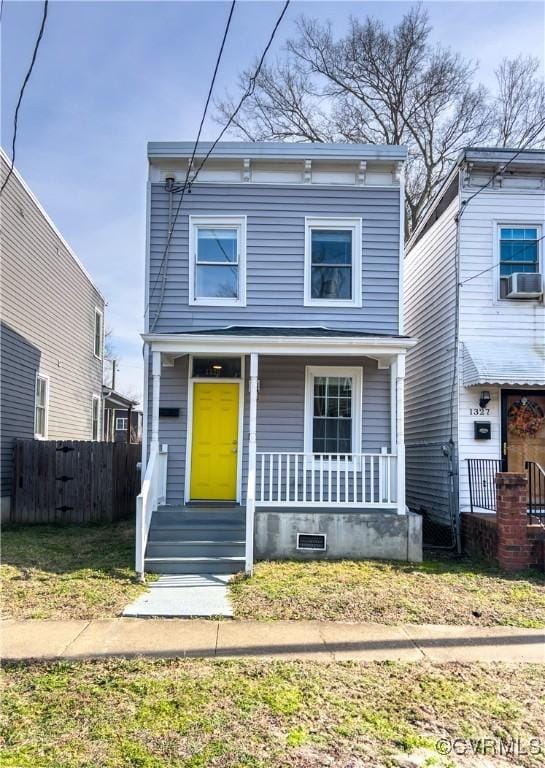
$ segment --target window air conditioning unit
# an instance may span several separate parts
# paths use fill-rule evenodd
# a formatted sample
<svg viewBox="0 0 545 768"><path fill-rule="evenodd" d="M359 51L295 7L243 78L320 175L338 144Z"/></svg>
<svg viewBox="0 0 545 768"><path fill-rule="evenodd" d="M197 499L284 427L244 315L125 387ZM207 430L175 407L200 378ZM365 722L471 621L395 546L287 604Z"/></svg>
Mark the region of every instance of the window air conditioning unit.
<svg viewBox="0 0 545 768"><path fill-rule="evenodd" d="M528 299L541 297L543 293L543 276L539 273L514 273L508 277L506 297L517 299Z"/></svg>

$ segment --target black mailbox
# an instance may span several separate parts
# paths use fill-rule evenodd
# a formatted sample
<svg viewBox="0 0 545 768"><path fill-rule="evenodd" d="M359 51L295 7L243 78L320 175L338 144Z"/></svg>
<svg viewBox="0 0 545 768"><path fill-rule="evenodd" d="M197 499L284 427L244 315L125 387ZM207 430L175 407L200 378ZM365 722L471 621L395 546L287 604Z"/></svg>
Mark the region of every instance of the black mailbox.
<svg viewBox="0 0 545 768"><path fill-rule="evenodd" d="M474 438L477 440L487 440L491 439L491 422L475 421L474 424Z"/></svg>
<svg viewBox="0 0 545 768"><path fill-rule="evenodd" d="M159 418L178 418L180 414L180 408L160 407L159 410Z"/></svg>

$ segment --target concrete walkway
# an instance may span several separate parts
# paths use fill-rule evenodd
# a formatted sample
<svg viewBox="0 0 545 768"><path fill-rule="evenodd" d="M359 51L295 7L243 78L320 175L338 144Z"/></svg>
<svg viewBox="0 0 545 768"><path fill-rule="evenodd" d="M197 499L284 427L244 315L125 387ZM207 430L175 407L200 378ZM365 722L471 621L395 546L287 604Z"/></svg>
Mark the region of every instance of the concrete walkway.
<svg viewBox="0 0 545 768"><path fill-rule="evenodd" d="M194 575L175 574L171 575L161 575L157 581L148 584L148 590L124 609L123 616L134 617L166 617L170 618L217 617L232 617L233 613L229 598L227 585L231 578L231 574L219 575L200 574Z"/></svg>
<svg viewBox="0 0 545 768"><path fill-rule="evenodd" d="M413 625L391 626L375 624L347 624L332 622L274 622L115 618L89 621L9 620L1 622L3 661L67 659L71 660L114 657L224 657L332 661L372 661L385 660L416 661L427 659L437 662L524 662L545 663L545 632L541 630L441 625Z"/></svg>

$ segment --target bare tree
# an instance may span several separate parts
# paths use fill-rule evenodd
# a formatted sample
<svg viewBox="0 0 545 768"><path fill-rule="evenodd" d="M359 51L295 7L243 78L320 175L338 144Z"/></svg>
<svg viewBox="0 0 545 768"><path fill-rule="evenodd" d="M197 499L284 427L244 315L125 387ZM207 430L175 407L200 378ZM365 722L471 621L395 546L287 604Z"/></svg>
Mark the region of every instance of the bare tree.
<svg viewBox="0 0 545 768"><path fill-rule="evenodd" d="M497 144L501 146L522 146L530 143L534 146L542 145L545 139L545 83L537 77L541 65L538 59L530 56L519 55L516 59L510 60L504 58L495 73L498 84L498 92L494 102L495 120L497 135Z"/></svg>
<svg viewBox="0 0 545 768"><path fill-rule="evenodd" d="M462 147L485 142L502 144L513 140L528 141L533 135L540 116L539 98L543 99L543 85L537 81L535 60L522 59L504 63L498 72L499 94L494 101L482 85L475 84L476 65L447 48L430 44L431 29L426 11L416 5L405 14L399 24L390 30L379 20L369 17L363 21L350 17L347 35L336 40L330 25L305 18L298 20L298 36L288 42L282 59L263 69L254 92L234 122L237 134L251 140L338 141L372 143L403 144L408 147L407 180L407 232L413 227L430 198L444 179ZM217 105L219 123L232 113L233 101L228 98ZM517 78L524 83L524 98L514 98L512 88ZM239 80L242 87L248 83L249 72L244 72ZM531 99L532 107L525 106L525 99Z"/></svg>

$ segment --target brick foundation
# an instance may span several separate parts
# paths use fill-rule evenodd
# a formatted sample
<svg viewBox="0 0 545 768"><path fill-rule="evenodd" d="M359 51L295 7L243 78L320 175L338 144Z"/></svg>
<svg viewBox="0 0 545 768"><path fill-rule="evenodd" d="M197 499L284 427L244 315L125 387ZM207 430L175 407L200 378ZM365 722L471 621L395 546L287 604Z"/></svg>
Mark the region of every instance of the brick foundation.
<svg viewBox="0 0 545 768"><path fill-rule="evenodd" d="M496 518L495 514L475 513L462 513L461 518L462 548L464 552L472 556L481 557L489 561L497 561L497 539Z"/></svg>

